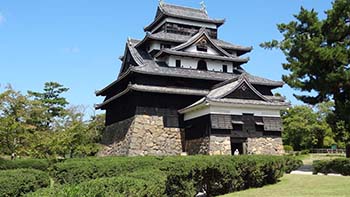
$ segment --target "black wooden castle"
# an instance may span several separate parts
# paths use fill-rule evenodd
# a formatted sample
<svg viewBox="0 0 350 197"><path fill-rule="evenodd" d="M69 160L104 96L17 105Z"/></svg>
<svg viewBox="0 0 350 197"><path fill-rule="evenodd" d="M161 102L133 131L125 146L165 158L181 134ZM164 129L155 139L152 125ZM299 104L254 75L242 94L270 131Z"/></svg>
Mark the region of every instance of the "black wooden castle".
<svg viewBox="0 0 350 197"><path fill-rule="evenodd" d="M281 123L279 111L289 105L282 97L274 96L271 90L282 87L283 83L252 75L246 72L241 66L250 59L241 56L251 51L252 47L241 46L218 39L218 28L224 24L224 20L209 18L205 7L197 9L167 4L160 1L154 21L144 28L146 35L142 40L128 39L125 48L124 55L119 58L122 62L118 78L106 87L98 91L96 95L105 97L104 101L95 107L106 111L106 124L107 128L103 136L103 142L106 146L103 155L171 155L184 153L191 154L231 154L237 149L243 154L279 154L283 153L281 137Z"/></svg>

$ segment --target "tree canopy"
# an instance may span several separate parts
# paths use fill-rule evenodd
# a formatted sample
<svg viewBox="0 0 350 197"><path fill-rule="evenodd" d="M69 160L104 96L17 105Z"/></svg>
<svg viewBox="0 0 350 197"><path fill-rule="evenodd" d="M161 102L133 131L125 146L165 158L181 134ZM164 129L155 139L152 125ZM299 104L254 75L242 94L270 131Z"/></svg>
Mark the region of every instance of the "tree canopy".
<svg viewBox="0 0 350 197"><path fill-rule="evenodd" d="M305 105L295 106L288 109L282 112L281 115L283 122L283 126L284 130L282 136L284 145L288 145L292 146L294 150L300 150L314 148L329 148L333 144L337 144L341 147L343 146L342 142L335 141L334 136L335 136L330 127L327 121L328 116L332 113L331 109L333 105L333 102L328 102L319 104L314 108Z"/></svg>
<svg viewBox="0 0 350 197"><path fill-rule="evenodd" d="M334 110L335 114L332 125L334 126L340 122L349 133L350 129L350 34L350 0L335 0L332 4L332 9L325 11L326 19L320 19L316 11L302 8L298 14L294 15L295 19L288 23L282 23L277 25L278 29L283 36L281 41L274 40L260 44L265 48L277 48L281 50L286 57L287 62L282 65L284 69L290 71L290 73L282 77L283 81L292 87L299 90L309 92L314 91L317 95L294 95L299 99L308 104L316 104L325 101L333 100L335 104ZM343 135L344 140L350 142L349 135Z"/></svg>
<svg viewBox="0 0 350 197"><path fill-rule="evenodd" d="M55 82L49 82L45 83L44 92L38 92L28 91L27 96L15 90L10 86L6 87L4 92L0 93L0 154L6 154L17 153L17 155L36 157L40 158L55 157L59 156L64 157L69 157L93 155L97 153L99 149L99 143L101 134L104 129L104 115L94 115L88 120L84 120L85 110L84 106L68 106L68 102L61 94L69 90L62 85Z"/></svg>

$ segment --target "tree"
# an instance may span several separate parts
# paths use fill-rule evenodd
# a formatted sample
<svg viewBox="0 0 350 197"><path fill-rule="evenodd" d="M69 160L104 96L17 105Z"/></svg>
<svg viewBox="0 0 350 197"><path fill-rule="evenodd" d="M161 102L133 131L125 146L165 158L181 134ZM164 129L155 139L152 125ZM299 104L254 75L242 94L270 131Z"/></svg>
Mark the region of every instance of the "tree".
<svg viewBox="0 0 350 197"><path fill-rule="evenodd" d="M43 118L45 119L36 121L38 128L41 128L42 130L49 129L50 126L52 126L53 119L57 117L61 117L64 116L65 107L69 104L67 100L63 97L62 98L61 94L66 92L70 89L64 87L60 84L56 82L46 82L44 86L44 91L42 92L38 92L28 91L29 96L33 98L36 102L37 101L41 102L42 106L41 107L46 109L46 113L42 115L45 117Z"/></svg>
<svg viewBox="0 0 350 197"><path fill-rule="evenodd" d="M0 142L1 152L9 154L25 150L26 143L28 143L28 132L34 129L33 125L28 124L27 121L29 117L27 112L29 107L29 102L26 96L22 95L20 92L13 90L11 86L8 86L4 92L0 94Z"/></svg>
<svg viewBox="0 0 350 197"><path fill-rule="evenodd" d="M83 121L84 113L84 108L81 106L72 106L66 110L66 115L65 119L61 119L62 122L58 124L57 131L53 133L55 134L51 141L50 147L51 153L65 157L68 155L70 158L78 156L92 156L96 154L100 148L99 143L102 132L104 128L103 122L104 115L100 115L94 116L88 121Z"/></svg>
<svg viewBox="0 0 350 197"><path fill-rule="evenodd" d="M321 116L325 114L315 111L311 107L303 105L305 106L296 106L282 112L283 125L284 131L282 137L285 145L291 145L294 150L298 150L314 148L322 148L325 146L330 146L333 141L333 134L330 127L327 123L325 118ZM325 144L325 139L328 144Z"/></svg>
<svg viewBox="0 0 350 197"><path fill-rule="evenodd" d="M283 63L283 68L291 72L282 77L285 82L292 87L299 90L308 92L312 91L316 92L316 96L306 95L294 95L299 99L306 103L313 105L325 101L333 100L335 104L334 111L333 127L335 128L340 121L346 131L342 137L345 142L349 144L347 147L347 156L350 157L350 140L349 136L350 128L350 34L350 0L335 0L332 4L332 9L326 11L326 18L322 20L318 18L318 13L313 10L307 10L302 7L298 15L294 15L296 20L288 23L277 24L279 32L283 34L283 38L281 41L273 40L269 42L262 43L261 46L265 48L277 48L281 50L286 57L287 63Z"/></svg>

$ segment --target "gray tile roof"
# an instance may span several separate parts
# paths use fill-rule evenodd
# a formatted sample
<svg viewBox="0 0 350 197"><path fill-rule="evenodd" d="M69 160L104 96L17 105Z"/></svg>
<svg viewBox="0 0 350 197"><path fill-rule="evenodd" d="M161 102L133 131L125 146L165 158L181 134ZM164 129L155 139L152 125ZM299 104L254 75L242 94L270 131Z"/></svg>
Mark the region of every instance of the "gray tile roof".
<svg viewBox="0 0 350 197"><path fill-rule="evenodd" d="M102 103L95 106L96 109L101 109L102 107L118 98L127 93L131 90L143 92L161 93L166 94L172 94L187 95L204 96L208 94L209 90L204 90L185 88L166 87L158 86L143 85L137 84L129 84L126 89L122 91L110 98L106 100Z"/></svg>
<svg viewBox="0 0 350 197"><path fill-rule="evenodd" d="M192 36L187 35L183 35L172 33L160 32L159 32L152 34L148 34L146 37L156 40L172 42L179 43L183 43L189 40ZM248 52L252 50L252 47L249 47L237 45L218 39L212 39L214 43L218 45L220 47L226 49L239 50Z"/></svg>
<svg viewBox="0 0 350 197"><path fill-rule="evenodd" d="M207 93L208 95L209 90L197 89L183 88L171 87L153 86L145 85L133 84L131 88L134 90L139 91L149 92L158 93L175 94L186 95L190 95L205 96Z"/></svg>
<svg viewBox="0 0 350 197"><path fill-rule="evenodd" d="M223 83L222 85L218 85L210 91L208 95L206 96L210 99L220 99L224 97L234 91L238 88L243 84L244 84L251 90L259 97L263 100L266 101L273 101L271 100L270 100L259 92L257 89L256 90L249 81L248 75L244 73L245 74L241 74L236 80L228 80L227 79L228 83Z"/></svg>
<svg viewBox="0 0 350 197"><path fill-rule="evenodd" d="M212 98L204 97L202 98L196 102L182 109L178 110L179 113L183 114L193 110L199 107L205 106L212 104L219 103L224 104L228 104L247 105L266 106L281 108L282 109L287 107L290 106L290 102L278 101L270 101L254 100L246 99L226 98Z"/></svg>
<svg viewBox="0 0 350 197"><path fill-rule="evenodd" d="M205 19L210 19L208 15L205 11L206 10L192 8L188 7L181 6L168 4L167 3L163 3L159 5L161 6L160 7L164 13L174 15L188 17L192 18Z"/></svg>
<svg viewBox="0 0 350 197"><path fill-rule="evenodd" d="M127 46L133 58L137 64L134 66L132 65L122 74L113 82L101 90L96 92L96 96L101 95L108 89L116 84L122 79L128 75L133 72L144 74L163 76L168 76L186 78L191 78L209 80L214 80L225 83L227 83L223 81L230 80L236 80L242 73L246 73L247 77L252 84L265 85L275 87L281 87L284 83L280 81L276 81L267 79L249 74L242 70L238 70L234 73L229 73L210 71L205 71L201 70L171 67L164 66L162 62L158 62L154 61L152 57L146 52L141 50L136 49L135 46L141 41L133 39L129 39L127 45Z"/></svg>
<svg viewBox="0 0 350 197"><path fill-rule="evenodd" d="M209 101L220 103L237 104L245 104L260 105L271 106L275 106L288 107L290 104L286 102L270 102L258 100L239 99L237 99L225 98L223 99L206 99Z"/></svg>
<svg viewBox="0 0 350 197"><path fill-rule="evenodd" d="M210 80L225 81L237 77L242 73L246 73L250 83L255 84L265 85L277 87L281 87L284 82L271 80L249 74L242 70L237 70L237 73L229 73L210 71L205 71L194 69L178 68L172 67L162 66L160 62L157 62L146 52L135 48L135 45L141 41L138 40L130 39L129 42L128 47L138 66L134 66L130 67L131 71L146 74L151 74L169 76L189 78L206 79Z"/></svg>
<svg viewBox="0 0 350 197"><path fill-rule="evenodd" d="M174 5L163 3L161 3L158 7L158 9L156 17L152 23L144 28L145 31L149 31L165 17L170 16L168 17L173 17L183 19L195 21L199 21L204 22L211 23L215 24L219 26L223 24L226 21L223 19L213 19L208 16L205 10L186 7L182 6Z"/></svg>
<svg viewBox="0 0 350 197"><path fill-rule="evenodd" d="M219 53L224 56L231 57L232 55L227 52L223 49L217 45L216 44L207 33L205 28L201 28L199 31L188 40L186 42L172 48L170 49L174 50L179 51L184 49L194 44L195 42L204 37Z"/></svg>

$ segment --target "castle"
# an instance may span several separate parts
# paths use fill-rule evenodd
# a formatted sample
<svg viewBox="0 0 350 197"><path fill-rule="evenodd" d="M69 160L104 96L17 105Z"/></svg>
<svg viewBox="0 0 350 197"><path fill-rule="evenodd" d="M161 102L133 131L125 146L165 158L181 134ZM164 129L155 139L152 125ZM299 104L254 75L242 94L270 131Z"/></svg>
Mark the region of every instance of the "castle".
<svg viewBox="0 0 350 197"><path fill-rule="evenodd" d="M231 155L237 150L242 154L283 154L283 148L281 136L282 127L280 115L280 110L285 109L289 105L282 96L273 96L272 90L283 86L283 82L271 80L249 74L242 67L249 59L241 56L251 51L252 47L241 46L218 39L218 28L226 22L221 19L214 19L209 17L204 6L198 9L168 4L160 1L154 20L144 28L146 35L142 40L128 39L126 43L124 55L120 57L122 64L117 79L104 88L96 92L96 96L105 96L103 103L96 105L96 109L106 110L106 129L101 140L105 146L100 155L178 155L184 153L188 154Z"/></svg>

